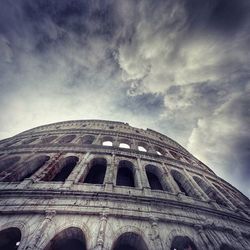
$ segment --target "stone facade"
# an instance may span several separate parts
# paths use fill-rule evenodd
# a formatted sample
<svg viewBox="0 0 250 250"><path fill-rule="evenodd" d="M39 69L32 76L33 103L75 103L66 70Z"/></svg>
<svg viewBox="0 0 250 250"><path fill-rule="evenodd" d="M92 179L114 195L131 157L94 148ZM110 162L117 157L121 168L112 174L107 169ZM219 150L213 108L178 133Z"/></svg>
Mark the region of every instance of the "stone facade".
<svg viewBox="0 0 250 250"><path fill-rule="evenodd" d="M96 120L62 122L38 127L24 132L0 142L0 249L74 250L83 249L127 250L208 249L250 249L250 203L247 197L221 178L177 143L166 136L149 129L145 130L132 127L126 123Z"/></svg>

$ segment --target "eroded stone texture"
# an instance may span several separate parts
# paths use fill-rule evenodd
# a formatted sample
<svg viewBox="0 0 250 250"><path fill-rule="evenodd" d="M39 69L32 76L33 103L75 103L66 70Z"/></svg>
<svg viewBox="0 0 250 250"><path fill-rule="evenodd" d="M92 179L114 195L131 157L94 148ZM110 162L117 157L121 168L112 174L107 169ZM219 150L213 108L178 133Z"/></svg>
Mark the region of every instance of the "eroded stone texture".
<svg viewBox="0 0 250 250"><path fill-rule="evenodd" d="M232 186L214 174L211 170L174 141L166 136L150 129L144 130L132 127L126 123L96 120L82 120L56 123L42 126L29 130L0 142L0 249L11 250L15 249L24 250L69 250L91 249L106 250L158 250L233 249L250 249L250 207L248 198Z"/></svg>

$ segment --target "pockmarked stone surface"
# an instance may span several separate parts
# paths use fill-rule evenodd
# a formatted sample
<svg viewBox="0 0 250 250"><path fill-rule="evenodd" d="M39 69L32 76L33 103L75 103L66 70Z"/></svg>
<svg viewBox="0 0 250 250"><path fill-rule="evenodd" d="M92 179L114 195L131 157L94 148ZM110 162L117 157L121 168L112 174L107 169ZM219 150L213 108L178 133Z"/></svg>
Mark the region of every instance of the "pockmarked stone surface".
<svg viewBox="0 0 250 250"><path fill-rule="evenodd" d="M7 139L0 141L0 250L82 250L86 249L123 250L197 250L250 249L250 200L231 185L219 177L208 167L197 159L180 145L166 136L150 129L145 130L132 127L127 123L97 120L76 120L46 125L34 128Z"/></svg>

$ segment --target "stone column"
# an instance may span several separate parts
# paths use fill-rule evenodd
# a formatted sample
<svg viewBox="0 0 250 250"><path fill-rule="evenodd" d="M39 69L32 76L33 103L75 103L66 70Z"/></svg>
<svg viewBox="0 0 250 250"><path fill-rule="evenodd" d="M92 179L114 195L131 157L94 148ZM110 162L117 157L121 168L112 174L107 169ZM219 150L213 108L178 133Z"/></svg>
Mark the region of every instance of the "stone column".
<svg viewBox="0 0 250 250"><path fill-rule="evenodd" d="M107 163L107 168L104 182L105 184L105 191L112 191L113 189L114 181L114 177L115 161L115 154L112 154L111 161L108 165Z"/></svg>
<svg viewBox="0 0 250 250"><path fill-rule="evenodd" d="M204 201L204 200L207 201L211 199L207 196L207 195L200 187L193 179L188 172L188 170L187 172L185 168L184 171L186 177L194 188L194 189L196 193L199 197L200 199Z"/></svg>
<svg viewBox="0 0 250 250"><path fill-rule="evenodd" d="M104 245L105 235L106 227L108 216L107 212L103 212L101 215L99 222L100 222L99 227L99 229L97 239L96 247L93 249L98 250L102 250Z"/></svg>
<svg viewBox="0 0 250 250"><path fill-rule="evenodd" d="M203 179L212 187L213 187L213 188L218 196L227 204L227 206L233 210L237 209L236 208L228 199L228 198L223 195L216 187L212 185L208 179L204 176L203 175Z"/></svg>
<svg viewBox="0 0 250 250"><path fill-rule="evenodd" d="M150 188L150 187L147 177L145 169L142 165L140 157L137 157L137 162L140 176L141 182L141 186L143 190L143 191L145 194L149 194L151 189Z"/></svg>
<svg viewBox="0 0 250 250"><path fill-rule="evenodd" d="M132 142L131 145L131 149L134 150L138 150L137 146L138 146L134 139L130 140Z"/></svg>
<svg viewBox="0 0 250 250"><path fill-rule="evenodd" d="M153 217L151 217L151 231L150 236L149 234L151 240L152 240L156 250L162 250L164 249L162 243L161 239L160 238L159 231L158 222L157 218Z"/></svg>
<svg viewBox="0 0 250 250"><path fill-rule="evenodd" d="M90 155L90 152L87 152L84 156L84 157L80 163L78 165L72 172L68 178L67 181L73 185L74 183L78 183L80 179L82 176L82 175L86 169L86 163Z"/></svg>
<svg viewBox="0 0 250 250"><path fill-rule="evenodd" d="M99 134L95 137L97 138L93 141L93 144L97 145L101 145L101 134Z"/></svg>
<svg viewBox="0 0 250 250"><path fill-rule="evenodd" d="M203 242L206 246L207 250L213 250L213 249L209 241L209 240L203 230L203 229L202 225L195 225L195 227L198 232L198 233L200 236Z"/></svg>
<svg viewBox="0 0 250 250"><path fill-rule="evenodd" d="M171 189L174 194L182 193L179 189L178 185L177 185L172 176L170 173L170 172L164 163L162 163L163 168L165 177L166 178L169 185Z"/></svg>
<svg viewBox="0 0 250 250"><path fill-rule="evenodd" d="M39 247L39 243L44 235L46 229L47 232L50 226L50 223L55 215L56 215L56 211L52 210L48 210L46 211L45 212L45 218L40 225L40 226L37 231L37 232L33 238L31 238L28 244L28 246L26 246L25 250L29 250L40 249Z"/></svg>
<svg viewBox="0 0 250 250"><path fill-rule="evenodd" d="M213 230L215 229L211 227L210 226L206 233L206 235L210 240L212 243L214 247L214 250L220 250L220 246L221 244L220 240L219 240L217 235L215 234Z"/></svg>
<svg viewBox="0 0 250 250"><path fill-rule="evenodd" d="M119 147L118 135L118 133L115 137L113 144L114 147Z"/></svg>
<svg viewBox="0 0 250 250"><path fill-rule="evenodd" d="M250 245L246 242L239 231L234 231L234 235L236 238L238 243L242 245L242 249L241 247L242 250L245 249L250 249Z"/></svg>

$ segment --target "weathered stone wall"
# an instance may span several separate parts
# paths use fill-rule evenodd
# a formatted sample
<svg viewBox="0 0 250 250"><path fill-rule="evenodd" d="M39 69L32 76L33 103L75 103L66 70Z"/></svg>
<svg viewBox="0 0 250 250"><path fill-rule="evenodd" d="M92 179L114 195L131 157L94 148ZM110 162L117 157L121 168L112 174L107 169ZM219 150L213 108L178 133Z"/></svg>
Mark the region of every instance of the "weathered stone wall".
<svg viewBox="0 0 250 250"><path fill-rule="evenodd" d="M1 246L1 232L9 228L18 228L21 232L21 238L18 249L49 249L51 242L67 237L75 238L79 237L79 228L84 236L87 249L113 249L120 236L128 233L132 243L139 249L142 244L134 235L138 235L149 249L170 249L175 236L187 236L195 245L199 249L219 249L224 244L233 249L250 249L250 210L249 200L231 185L215 175L209 168L198 160L177 143L165 136L149 129L145 130L134 128L125 123L93 120L65 122L38 127L4 140L0 142L0 248ZM106 163L106 170L103 182L98 184L85 182L95 159L104 159ZM131 170L134 186L123 186L117 185L117 175L121 167ZM148 176L153 176L158 185L158 189L154 189ZM111 141L113 146L103 146L104 141ZM120 143L128 144L130 148L119 148ZM66 233L60 236L60 231Z"/></svg>

